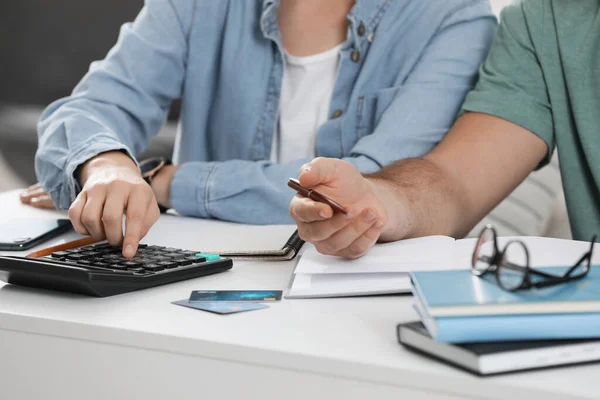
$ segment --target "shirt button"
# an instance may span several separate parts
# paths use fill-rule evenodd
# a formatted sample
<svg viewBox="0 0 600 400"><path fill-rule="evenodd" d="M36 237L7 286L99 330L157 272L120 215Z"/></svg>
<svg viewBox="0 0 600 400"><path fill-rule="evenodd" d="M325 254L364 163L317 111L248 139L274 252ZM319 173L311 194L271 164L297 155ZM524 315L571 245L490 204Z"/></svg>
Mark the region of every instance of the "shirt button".
<svg viewBox="0 0 600 400"><path fill-rule="evenodd" d="M338 110L335 111L332 115L332 119L336 119L342 116L343 115L343 111L338 109Z"/></svg>
<svg viewBox="0 0 600 400"><path fill-rule="evenodd" d="M366 29L363 22L362 21L357 29L357 34L360 36L364 36L365 32L366 34Z"/></svg>
<svg viewBox="0 0 600 400"><path fill-rule="evenodd" d="M361 57L360 52L357 50L353 50L351 54L351 60L356 63L358 63L360 61Z"/></svg>

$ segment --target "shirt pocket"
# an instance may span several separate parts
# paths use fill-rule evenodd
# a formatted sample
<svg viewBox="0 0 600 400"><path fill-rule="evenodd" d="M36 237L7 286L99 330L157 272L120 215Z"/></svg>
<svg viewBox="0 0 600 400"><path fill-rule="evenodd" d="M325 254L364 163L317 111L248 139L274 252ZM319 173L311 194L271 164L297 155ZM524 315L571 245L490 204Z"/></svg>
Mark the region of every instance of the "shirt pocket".
<svg viewBox="0 0 600 400"><path fill-rule="evenodd" d="M385 111L386 111L402 89L402 86L398 86L394 87L388 88L373 93L360 96L358 100L357 111L357 123L356 125L357 139L372 134Z"/></svg>

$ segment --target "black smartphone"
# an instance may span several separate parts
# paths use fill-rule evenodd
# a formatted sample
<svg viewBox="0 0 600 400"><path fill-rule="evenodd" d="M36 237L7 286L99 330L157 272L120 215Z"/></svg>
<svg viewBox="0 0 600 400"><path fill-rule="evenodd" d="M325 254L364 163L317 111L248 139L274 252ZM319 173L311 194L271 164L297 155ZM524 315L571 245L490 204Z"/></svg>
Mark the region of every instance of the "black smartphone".
<svg viewBox="0 0 600 400"><path fill-rule="evenodd" d="M21 251L30 249L67 231L73 227L69 219L38 219L33 218L29 219L17 219L0 223L0 251Z"/></svg>

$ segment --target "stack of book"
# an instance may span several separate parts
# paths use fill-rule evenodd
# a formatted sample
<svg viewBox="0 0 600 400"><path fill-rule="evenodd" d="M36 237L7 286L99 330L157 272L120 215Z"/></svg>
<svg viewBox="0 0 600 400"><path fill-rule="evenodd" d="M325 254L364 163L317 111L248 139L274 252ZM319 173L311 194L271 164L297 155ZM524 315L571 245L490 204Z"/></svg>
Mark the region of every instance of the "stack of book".
<svg viewBox="0 0 600 400"><path fill-rule="evenodd" d="M600 267L591 267L590 273L584 279L543 289L521 291L513 293L500 289L493 274L482 278L476 277L468 270L412 272L411 277L411 288L415 301L414 306L422 322L399 325L398 330L399 341L406 346L481 375L486 375L596 361L600 361ZM553 274L559 274L565 269L555 268L542 269Z"/></svg>

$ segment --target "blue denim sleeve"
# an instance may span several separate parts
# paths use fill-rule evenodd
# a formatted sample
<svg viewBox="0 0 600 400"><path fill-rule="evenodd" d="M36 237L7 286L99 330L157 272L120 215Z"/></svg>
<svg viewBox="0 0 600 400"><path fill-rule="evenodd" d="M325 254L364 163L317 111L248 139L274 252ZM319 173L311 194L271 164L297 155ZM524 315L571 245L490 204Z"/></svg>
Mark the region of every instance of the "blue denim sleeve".
<svg viewBox="0 0 600 400"><path fill-rule="evenodd" d="M497 25L495 17L491 14L489 2L475 1L465 2L465 5L447 17L409 77L394 93L394 99L379 119L373 134L365 137L356 144L352 151L352 155L362 155L377 160L384 166L398 160L423 156L430 152L446 135L455 121L466 96L476 83L480 66L488 54ZM393 157L381 160L381 149L392 149Z"/></svg>
<svg viewBox="0 0 600 400"><path fill-rule="evenodd" d="M146 0L145 6L135 21L122 27L118 42L103 61L93 63L88 73L76 88L71 96L53 103L44 112L38 126L39 148L36 157L36 170L38 178L49 193L59 209L68 208L80 189L73 175L79 166L100 153L118 150L124 151L133 158L144 150L152 136L156 135L165 121L171 100L180 96L184 77L187 53L187 36L192 23L194 0Z"/></svg>
<svg viewBox="0 0 600 400"><path fill-rule="evenodd" d="M487 2L473 1L448 16L405 84L394 91L394 97L389 107L381 116L373 133L361 139L352 150L351 157L344 158L363 173L371 173L397 160L425 155L445 136L455 119L466 94L474 85L479 67L487 54L496 25ZM221 162L195 162L182 165L171 183L171 201L175 209L185 215L215 218L243 223L266 224L293 223L287 211L294 192L286 186L288 177L297 176L302 165L311 160L307 159L287 164L236 160Z"/></svg>

